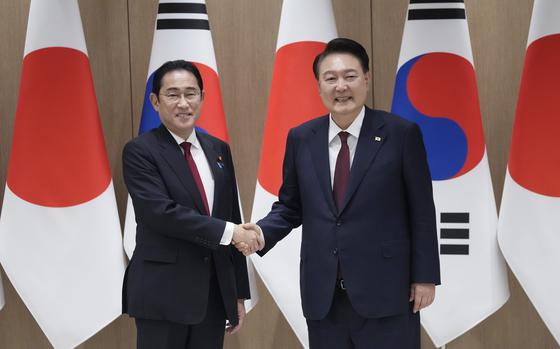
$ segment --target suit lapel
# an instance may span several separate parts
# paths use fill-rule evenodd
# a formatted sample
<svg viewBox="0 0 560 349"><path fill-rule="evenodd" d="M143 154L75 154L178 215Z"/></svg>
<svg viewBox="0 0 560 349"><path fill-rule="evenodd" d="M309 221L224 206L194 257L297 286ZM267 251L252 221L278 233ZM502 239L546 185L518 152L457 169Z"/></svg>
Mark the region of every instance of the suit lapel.
<svg viewBox="0 0 560 349"><path fill-rule="evenodd" d="M160 151L163 157L188 191L196 206L199 212L205 212L205 210L203 202L191 172L187 164L183 154L174 138L171 135L167 129L162 125L158 128L160 139Z"/></svg>
<svg viewBox="0 0 560 349"><path fill-rule="evenodd" d="M217 153L213 143L211 141L205 134L197 133L198 138L205 155L214 178L214 188L213 207L210 209L214 216L218 212L217 208L220 202L219 197L220 193L222 193L225 188L224 167L223 165L225 161L222 154Z"/></svg>
<svg viewBox="0 0 560 349"><path fill-rule="evenodd" d="M313 133L308 142L312 156L314 166L315 170L321 190L330 209L336 217L337 212L332 192L330 173L329 156L328 137L329 121L329 117L325 116L321 121L317 127L313 129Z"/></svg>
<svg viewBox="0 0 560 349"><path fill-rule="evenodd" d="M382 128L384 124L383 117L367 107L361 129L351 169L349 181L345 196L344 202L340 211L342 212L352 197L380 149L386 140L386 136Z"/></svg>

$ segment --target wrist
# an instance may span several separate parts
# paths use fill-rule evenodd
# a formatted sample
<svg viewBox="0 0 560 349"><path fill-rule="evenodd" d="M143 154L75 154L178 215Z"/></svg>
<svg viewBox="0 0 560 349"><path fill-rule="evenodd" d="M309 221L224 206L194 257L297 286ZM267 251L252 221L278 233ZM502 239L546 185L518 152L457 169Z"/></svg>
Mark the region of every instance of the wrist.
<svg viewBox="0 0 560 349"><path fill-rule="evenodd" d="M232 235L231 243L235 245L235 244L239 242L239 234L238 230L240 226L239 224L236 224L234 227Z"/></svg>

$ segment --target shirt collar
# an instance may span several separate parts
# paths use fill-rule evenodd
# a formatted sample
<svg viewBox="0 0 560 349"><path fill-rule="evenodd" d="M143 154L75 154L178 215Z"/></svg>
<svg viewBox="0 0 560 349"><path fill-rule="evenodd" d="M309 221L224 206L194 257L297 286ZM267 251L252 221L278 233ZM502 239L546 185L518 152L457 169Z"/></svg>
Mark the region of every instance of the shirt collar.
<svg viewBox="0 0 560 349"><path fill-rule="evenodd" d="M174 133L168 129L168 130L174 139L177 143L179 145L184 142L189 142L196 148L201 149L200 144L198 139L196 135L196 131L194 129L186 140L179 136Z"/></svg>
<svg viewBox="0 0 560 349"><path fill-rule="evenodd" d="M329 130L328 137L329 145L335 138L339 132L344 131L348 132L351 135L357 138L359 138L360 131L362 126L365 113L365 106L364 106L349 127L345 130L343 130L336 124L332 118L332 115L329 115Z"/></svg>

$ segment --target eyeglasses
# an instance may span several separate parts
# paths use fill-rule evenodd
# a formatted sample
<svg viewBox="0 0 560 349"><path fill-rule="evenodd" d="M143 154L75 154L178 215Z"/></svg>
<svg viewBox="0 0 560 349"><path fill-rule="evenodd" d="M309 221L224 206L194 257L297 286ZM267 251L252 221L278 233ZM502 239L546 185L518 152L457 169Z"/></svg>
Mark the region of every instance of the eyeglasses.
<svg viewBox="0 0 560 349"><path fill-rule="evenodd" d="M166 100L171 103L177 103L183 97L190 103L194 102L198 100L201 94L199 91L194 90L191 90L183 92L173 91L169 91L163 94L159 94L164 97L165 97Z"/></svg>

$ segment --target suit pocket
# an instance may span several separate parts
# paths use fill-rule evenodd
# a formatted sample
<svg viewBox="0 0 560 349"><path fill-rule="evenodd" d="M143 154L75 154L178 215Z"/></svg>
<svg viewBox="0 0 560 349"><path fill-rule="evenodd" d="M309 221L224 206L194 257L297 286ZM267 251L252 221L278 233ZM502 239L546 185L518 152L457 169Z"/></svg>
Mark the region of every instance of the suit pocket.
<svg viewBox="0 0 560 349"><path fill-rule="evenodd" d="M146 261L164 263L176 263L177 259L178 252L176 248L154 247L144 246L143 245L141 253L142 259Z"/></svg>

